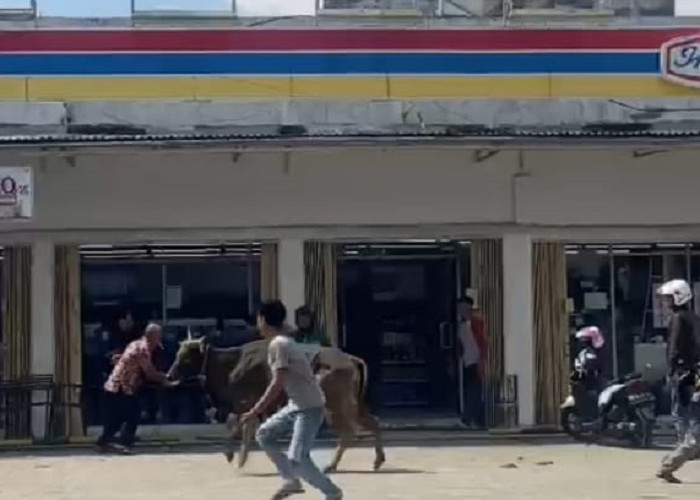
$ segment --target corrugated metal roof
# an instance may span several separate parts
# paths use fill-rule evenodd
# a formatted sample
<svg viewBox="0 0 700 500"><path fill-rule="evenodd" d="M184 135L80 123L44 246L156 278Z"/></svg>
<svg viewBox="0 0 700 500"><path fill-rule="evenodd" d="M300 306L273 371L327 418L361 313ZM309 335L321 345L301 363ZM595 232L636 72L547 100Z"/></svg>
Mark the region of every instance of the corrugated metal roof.
<svg viewBox="0 0 700 500"><path fill-rule="evenodd" d="M328 145L335 143L379 143L395 141L430 142L434 140L466 141L479 143L480 139L490 143L497 142L507 143L517 140L528 142L556 141L566 145L572 141L598 140L611 141L630 139L669 140L691 139L691 143L700 142L700 128L654 129L644 125L595 124L576 129L528 128L490 128L469 125L461 126L428 127L421 129L371 131L342 129L332 129L309 131L303 126L280 126L276 133L235 132L227 133L77 133L55 134L0 135L0 147L24 146L54 148L68 147L131 146L175 146L225 144L253 147L257 144L285 146L302 146L311 144Z"/></svg>

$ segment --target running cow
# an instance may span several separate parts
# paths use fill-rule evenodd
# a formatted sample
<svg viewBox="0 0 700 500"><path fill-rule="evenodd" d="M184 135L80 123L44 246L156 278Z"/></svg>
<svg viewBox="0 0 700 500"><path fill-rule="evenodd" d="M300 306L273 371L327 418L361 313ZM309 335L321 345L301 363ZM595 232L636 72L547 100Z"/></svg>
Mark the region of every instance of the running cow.
<svg viewBox="0 0 700 500"><path fill-rule="evenodd" d="M224 417L230 432L226 454L228 460L232 462L234 455L234 437L239 434L241 441L238 462L239 468L245 465L257 422L239 425L239 417L251 409L264 392L272 376L267 361L268 341L264 340L252 342L239 347L222 349L210 346L205 338L193 339L189 338L180 343L178 353L168 373L169 380L199 379L218 414ZM374 436L375 450L374 470L378 470L385 461L385 457L378 419L369 412L364 400L368 381L366 363L362 360L348 354L337 348L309 345L304 347L325 396L326 423L337 433L339 439L334 458L326 468L325 472L335 472L342 456L361 428L368 430Z"/></svg>

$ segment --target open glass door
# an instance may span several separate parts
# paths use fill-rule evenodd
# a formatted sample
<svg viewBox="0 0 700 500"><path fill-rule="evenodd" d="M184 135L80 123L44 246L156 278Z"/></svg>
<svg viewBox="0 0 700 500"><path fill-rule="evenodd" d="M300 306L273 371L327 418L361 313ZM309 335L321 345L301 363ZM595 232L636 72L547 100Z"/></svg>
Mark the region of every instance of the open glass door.
<svg viewBox="0 0 700 500"><path fill-rule="evenodd" d="M456 347L454 351L454 356L456 365L458 389L457 394L457 409L460 416L464 415L465 410L464 371L460 354L459 343L459 327L460 319L457 304L460 299L469 295L470 285L470 271L469 248L469 243L457 242L456 258L455 283L454 299L455 305L452 316L453 331Z"/></svg>
<svg viewBox="0 0 700 500"><path fill-rule="evenodd" d="M348 352L363 358L368 365L371 382L368 398L374 410L384 417L420 419L453 419L459 415L461 378L456 337L457 298L466 281L465 259L456 261L455 250L468 256L468 247L452 242L439 241L423 248L414 245L402 252L398 244L383 246L380 252L354 254L348 251L339 264L339 344Z"/></svg>

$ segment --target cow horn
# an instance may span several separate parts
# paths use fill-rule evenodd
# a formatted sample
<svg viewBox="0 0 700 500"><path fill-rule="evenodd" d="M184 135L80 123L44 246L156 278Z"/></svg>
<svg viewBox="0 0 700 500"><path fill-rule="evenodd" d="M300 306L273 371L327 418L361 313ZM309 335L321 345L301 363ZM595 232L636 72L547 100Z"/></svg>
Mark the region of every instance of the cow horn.
<svg viewBox="0 0 700 500"><path fill-rule="evenodd" d="M187 335L187 340L191 341L193 338L192 333L190 328L188 326Z"/></svg>

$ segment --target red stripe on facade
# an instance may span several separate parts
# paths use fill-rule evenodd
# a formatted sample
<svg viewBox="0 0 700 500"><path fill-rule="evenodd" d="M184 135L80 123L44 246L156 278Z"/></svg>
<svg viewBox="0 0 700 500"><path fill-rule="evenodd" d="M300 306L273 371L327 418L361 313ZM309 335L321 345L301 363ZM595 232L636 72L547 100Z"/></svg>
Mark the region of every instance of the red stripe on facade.
<svg viewBox="0 0 700 500"><path fill-rule="evenodd" d="M422 29L332 29L234 29L225 30L109 30L53 31L41 30L0 32L0 52L111 52L140 51L159 52L180 51L203 52L238 51L395 51L499 51L522 50L656 50L665 42L674 37L700 33L700 29L588 30L534 30L512 29L476 30L466 29L434 30Z"/></svg>

